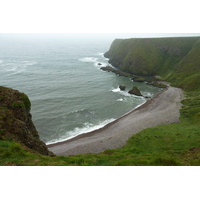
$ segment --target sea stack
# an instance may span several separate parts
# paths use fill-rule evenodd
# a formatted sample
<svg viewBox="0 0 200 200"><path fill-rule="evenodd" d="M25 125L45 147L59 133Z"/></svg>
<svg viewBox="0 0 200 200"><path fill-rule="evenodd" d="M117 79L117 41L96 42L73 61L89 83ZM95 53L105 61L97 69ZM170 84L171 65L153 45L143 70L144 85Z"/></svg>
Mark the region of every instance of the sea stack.
<svg viewBox="0 0 200 200"><path fill-rule="evenodd" d="M131 94L138 96L143 96L140 91L135 85L128 93Z"/></svg>

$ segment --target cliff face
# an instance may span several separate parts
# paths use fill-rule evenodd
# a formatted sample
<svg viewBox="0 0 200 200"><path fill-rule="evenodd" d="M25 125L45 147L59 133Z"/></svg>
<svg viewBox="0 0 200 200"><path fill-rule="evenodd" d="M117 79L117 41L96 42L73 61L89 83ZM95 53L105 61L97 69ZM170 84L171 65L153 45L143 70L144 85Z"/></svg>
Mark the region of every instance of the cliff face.
<svg viewBox="0 0 200 200"><path fill-rule="evenodd" d="M53 155L53 153L48 150L44 142L42 142L39 138L38 132L37 131L32 121L32 117L30 113L31 104L30 101L26 95L16 90L10 89L11 88L0 87L0 140L13 140L17 142L18 142L24 146L36 151L41 154L46 155Z"/></svg>
<svg viewBox="0 0 200 200"><path fill-rule="evenodd" d="M193 47L185 57L177 64L176 69L174 72L169 75L168 80L174 82L176 85L177 86L185 89L186 90L190 91L191 89L194 90L198 89L200 85L200 39Z"/></svg>
<svg viewBox="0 0 200 200"><path fill-rule="evenodd" d="M200 42L200 37L181 37L179 38L143 38L127 39L121 40L123 39L118 39L114 40L108 52L104 53L105 57L109 58L109 63L118 68L126 72L127 72L139 75L165 75L170 73L176 70L177 66L189 53L192 50L196 43Z"/></svg>

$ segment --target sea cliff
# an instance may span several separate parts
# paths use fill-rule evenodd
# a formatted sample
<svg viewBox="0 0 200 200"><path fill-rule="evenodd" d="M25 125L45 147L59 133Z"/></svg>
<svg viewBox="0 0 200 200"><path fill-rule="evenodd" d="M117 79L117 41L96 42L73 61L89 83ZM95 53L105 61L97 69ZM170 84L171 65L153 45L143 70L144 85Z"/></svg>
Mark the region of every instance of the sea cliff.
<svg viewBox="0 0 200 200"><path fill-rule="evenodd" d="M0 87L0 140L7 141L14 141L21 144L24 148L34 150L34 151L43 155L53 155L53 153L48 150L44 142L42 142L39 138L38 132L37 131L32 121L32 117L30 113L31 105L29 98L23 93L19 92L19 91L4 87Z"/></svg>
<svg viewBox="0 0 200 200"><path fill-rule="evenodd" d="M109 58L109 63L116 67L125 72L132 73L137 75L146 76L154 76L158 75L171 80L177 79L173 73L175 72L178 77L179 72L190 71L193 75L192 71L199 72L199 67L200 61L199 57L200 47L200 37L180 37L178 38L144 38L122 39L118 39L114 40L110 47L109 51L104 54L105 57ZM180 76L185 79L185 74Z"/></svg>

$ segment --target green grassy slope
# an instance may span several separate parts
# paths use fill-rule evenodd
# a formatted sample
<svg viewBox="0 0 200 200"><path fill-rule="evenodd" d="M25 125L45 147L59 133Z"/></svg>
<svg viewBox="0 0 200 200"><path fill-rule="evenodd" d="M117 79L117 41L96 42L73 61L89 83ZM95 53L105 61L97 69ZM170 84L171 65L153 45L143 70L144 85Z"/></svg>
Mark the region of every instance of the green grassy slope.
<svg viewBox="0 0 200 200"><path fill-rule="evenodd" d="M119 68L127 72L136 74L141 75L165 75L171 72L175 69L177 64L184 58L193 47L196 42L200 39L199 37L182 37L180 38L142 38L119 40L114 40L108 52L105 53L105 56L109 58L109 62L114 66Z"/></svg>
<svg viewBox="0 0 200 200"><path fill-rule="evenodd" d="M146 129L130 138L124 147L112 150L109 149L102 153L96 154L86 154L66 157L62 156L51 157L42 155L35 151L28 148L27 147L12 140L0 140L0 165L18 165L45 166L49 165L56 166L62 165L64 166L68 165L77 166L83 165L84 166L114 166L118 165L141 166L166 166L185 165L193 166L191 165L200 166L200 86L199 89L191 91L186 93L187 97L183 102L183 106L181 110L181 123L177 124L165 125L159 126L152 128Z"/></svg>
<svg viewBox="0 0 200 200"><path fill-rule="evenodd" d="M168 79L167 80L171 81L175 85L178 87L180 87L188 91L195 90L199 88L200 82L200 40L197 41L197 42L189 52L178 64L175 71L171 74L168 75Z"/></svg>
<svg viewBox="0 0 200 200"><path fill-rule="evenodd" d="M188 126L188 124L186 123L179 124L165 125L147 129L137 134L130 138L125 146L121 148L112 150L107 150L102 153L96 154L88 154L65 157L63 156L59 156L53 157L45 156L24 148L19 144L13 141L0 141L0 165L22 165L29 166L27 165L36 166L34 165L43 166L48 165L57 166L61 165L86 166L115 166L120 165L127 166L125 165L134 166L157 166L196 165L200 166L200 132L199 134L200 124L195 124Z"/></svg>

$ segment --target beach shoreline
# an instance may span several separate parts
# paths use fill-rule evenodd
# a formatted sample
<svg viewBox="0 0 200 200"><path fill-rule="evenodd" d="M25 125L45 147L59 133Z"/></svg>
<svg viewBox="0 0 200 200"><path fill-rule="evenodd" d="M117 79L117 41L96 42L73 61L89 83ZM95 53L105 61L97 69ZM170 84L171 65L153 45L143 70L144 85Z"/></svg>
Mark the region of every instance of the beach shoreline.
<svg viewBox="0 0 200 200"><path fill-rule="evenodd" d="M183 93L181 89L168 86L167 88L160 92L153 98L148 100L143 104L137 108L127 113L110 123L99 129L86 133L81 134L75 137L68 140L55 143L47 145L50 151L51 151L57 155L66 155L64 156L73 155L87 153L97 153L102 152L107 149L112 149L120 147L126 144L126 141L133 135L141 131L141 130L163 124L178 123L180 115L178 110L182 107L180 102L184 97Z"/></svg>
<svg viewBox="0 0 200 200"><path fill-rule="evenodd" d="M96 132L100 130L106 129L108 127L114 124L121 119L125 117L133 112L134 112L139 109L146 107L152 100L158 96L163 92L167 89L165 89L161 91L152 98L147 100L146 102L142 104L130 111L124 114L118 118L102 127L98 129L91 131L83 133L82 133L79 135L72 137L74 138L67 139L63 141L59 141L51 144L48 144L47 147L51 147L56 146L58 145L67 143L81 138L90 136Z"/></svg>

